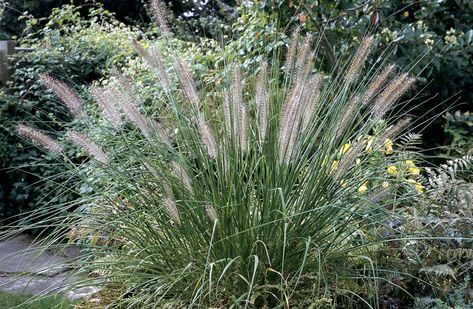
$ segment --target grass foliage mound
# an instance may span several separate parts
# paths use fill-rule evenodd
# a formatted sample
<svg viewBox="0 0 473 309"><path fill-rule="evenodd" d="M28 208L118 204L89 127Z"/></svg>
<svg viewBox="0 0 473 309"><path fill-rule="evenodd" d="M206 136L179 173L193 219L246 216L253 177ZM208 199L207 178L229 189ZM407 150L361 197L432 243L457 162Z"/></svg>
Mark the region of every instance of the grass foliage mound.
<svg viewBox="0 0 473 309"><path fill-rule="evenodd" d="M296 30L282 64L277 54L268 55L268 62L260 63L256 76L244 75L237 62L227 64L226 83L209 87L194 80L186 63L175 54L170 42L164 55L133 42L136 50L156 73L156 86L164 92L159 102L151 102L161 110L159 115L148 114L134 82L116 71L112 82L102 87L92 86L91 93L102 112L103 119L91 117L77 95L64 83L45 75L41 79L84 125L84 131L70 130L64 140L79 146L89 158L80 164L67 163L62 143L52 139L48 134L24 125L17 127L20 134L54 153L74 171L78 181L92 188L91 194L83 195L83 205L57 227L56 246L65 238L87 245L88 254L76 266L79 272L94 274L85 284L100 284L116 292L113 305L134 308L222 307L267 308L379 307L380 291L388 285L401 291L404 287L392 279L403 270L390 269L387 252L401 251L404 244L414 241L417 230L406 219L403 207L417 203L426 189L411 145L419 138L413 133L405 133L412 119L393 112L395 106L415 82L414 78L383 62L369 68L363 68L374 44L372 37L366 36L346 66L330 76L322 75L314 65L321 40L303 36ZM165 37L170 36L161 4L153 1L156 19ZM68 237L62 235L71 226ZM171 60L173 67L164 67Z"/></svg>

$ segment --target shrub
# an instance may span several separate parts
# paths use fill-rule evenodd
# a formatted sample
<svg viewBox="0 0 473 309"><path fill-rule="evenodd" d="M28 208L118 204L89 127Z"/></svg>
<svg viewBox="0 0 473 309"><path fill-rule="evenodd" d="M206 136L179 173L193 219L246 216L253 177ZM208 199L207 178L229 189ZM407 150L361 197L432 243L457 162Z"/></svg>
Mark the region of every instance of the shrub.
<svg viewBox="0 0 473 309"><path fill-rule="evenodd" d="M449 155L457 154L464 155L468 155L472 154L473 145L473 141L471 137L473 132L473 118L470 112L462 112L458 110L454 114L446 113L444 116L445 121L444 128L445 134L446 132L451 140L452 148L446 153Z"/></svg>
<svg viewBox="0 0 473 309"><path fill-rule="evenodd" d="M454 308L469 309L473 308L473 305L469 299L468 293L470 277L466 277L464 281L457 290L453 291L448 297L446 302L441 299L435 298L420 298L416 299L415 308L424 309L422 308L439 309L445 309Z"/></svg>

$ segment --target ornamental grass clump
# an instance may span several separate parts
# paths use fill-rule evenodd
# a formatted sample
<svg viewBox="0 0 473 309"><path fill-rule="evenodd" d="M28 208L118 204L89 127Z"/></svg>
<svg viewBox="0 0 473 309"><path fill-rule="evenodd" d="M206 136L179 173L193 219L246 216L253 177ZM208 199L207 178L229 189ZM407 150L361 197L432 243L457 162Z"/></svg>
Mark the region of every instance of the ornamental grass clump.
<svg viewBox="0 0 473 309"><path fill-rule="evenodd" d="M413 203L419 194L418 186L392 176L387 170L406 161L406 145L400 141L393 146L407 128L410 120L388 113L415 80L402 72L396 76L394 66L387 66L365 75L363 67L374 44L373 37L366 37L345 72L335 77L325 76L313 68L318 46L309 35L302 39L299 28L293 35L284 66L275 58L262 63L256 77L243 75L238 62L232 62L227 84L210 89L198 87L186 62L168 48L169 54L160 55L134 42L135 49L154 69L166 103L158 116L147 115L131 81L115 72L116 85L109 84L107 90L93 87L91 91L111 128L90 127L87 132L102 132L106 142L94 142L87 134L71 131L65 136L91 157L89 162L71 166L80 182L91 186L94 192L82 199L89 207L86 211L82 208L65 218L58 228L56 240L62 237L65 227L72 226L69 241L86 244L88 252L74 267L80 272L96 274L82 285L91 282L115 291L113 305L134 308L222 307L247 308L313 308L325 305L344 308L350 304L378 305L378 287L385 274L396 270L383 270L378 267L383 245L402 238L390 224L400 216L393 210L396 205ZM42 133L34 133L20 124L19 133L50 150L60 153L62 148ZM94 174L109 180L106 184L98 184L90 180ZM164 68L162 58L171 60L173 68ZM160 25L164 23L163 12L154 14ZM84 171L87 164L93 167L94 173ZM66 104L76 115L76 105ZM169 37L169 27L164 30Z"/></svg>

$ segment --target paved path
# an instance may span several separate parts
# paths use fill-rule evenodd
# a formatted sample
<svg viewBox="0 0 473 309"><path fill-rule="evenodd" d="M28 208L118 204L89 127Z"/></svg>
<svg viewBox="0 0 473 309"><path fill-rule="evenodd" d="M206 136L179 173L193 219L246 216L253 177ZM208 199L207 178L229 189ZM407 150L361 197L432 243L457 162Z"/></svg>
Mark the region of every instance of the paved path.
<svg viewBox="0 0 473 309"><path fill-rule="evenodd" d="M55 255L41 249L37 246L32 245L33 238L26 235L22 235L0 243L0 290L11 293L22 293L38 295L55 293L59 287L60 288L79 279L72 276L65 265L68 260L75 258L81 253L78 249L73 247L66 251L64 256ZM93 287L86 287L71 291L66 294L67 297L73 299L83 298L99 290Z"/></svg>

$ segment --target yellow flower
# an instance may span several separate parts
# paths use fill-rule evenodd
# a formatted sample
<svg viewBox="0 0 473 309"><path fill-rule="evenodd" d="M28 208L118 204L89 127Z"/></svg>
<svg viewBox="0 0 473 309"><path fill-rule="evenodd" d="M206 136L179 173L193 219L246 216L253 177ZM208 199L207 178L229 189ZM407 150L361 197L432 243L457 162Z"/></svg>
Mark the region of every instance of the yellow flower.
<svg viewBox="0 0 473 309"><path fill-rule="evenodd" d="M367 184L368 186L368 182L367 181L361 185L358 189L358 192L361 193L365 193L368 189Z"/></svg>
<svg viewBox="0 0 473 309"><path fill-rule="evenodd" d="M423 188L422 184L417 181L413 179L407 179L407 182L413 185L418 192L422 193L424 188Z"/></svg>
<svg viewBox="0 0 473 309"><path fill-rule="evenodd" d="M397 174L398 172L397 166L391 165L393 166L388 166L387 171L388 173L393 174Z"/></svg>
<svg viewBox="0 0 473 309"><path fill-rule="evenodd" d="M407 170L410 175L412 175L416 176L420 175L420 168L416 167L416 166L413 160L405 160L405 162L408 168Z"/></svg>
<svg viewBox="0 0 473 309"><path fill-rule="evenodd" d="M384 154L389 155L393 153L393 141L390 139L386 139L384 144L385 150Z"/></svg>
<svg viewBox="0 0 473 309"><path fill-rule="evenodd" d="M382 184L383 189L384 188L388 188L389 187L389 183L386 181L385 180Z"/></svg>
<svg viewBox="0 0 473 309"><path fill-rule="evenodd" d="M340 152L340 156L341 155L345 154L350 148L352 146L348 143L345 143L341 148L339 154Z"/></svg>
<svg viewBox="0 0 473 309"><path fill-rule="evenodd" d="M412 175L416 176L420 175L420 169L416 167L409 167L408 169L408 173Z"/></svg>

